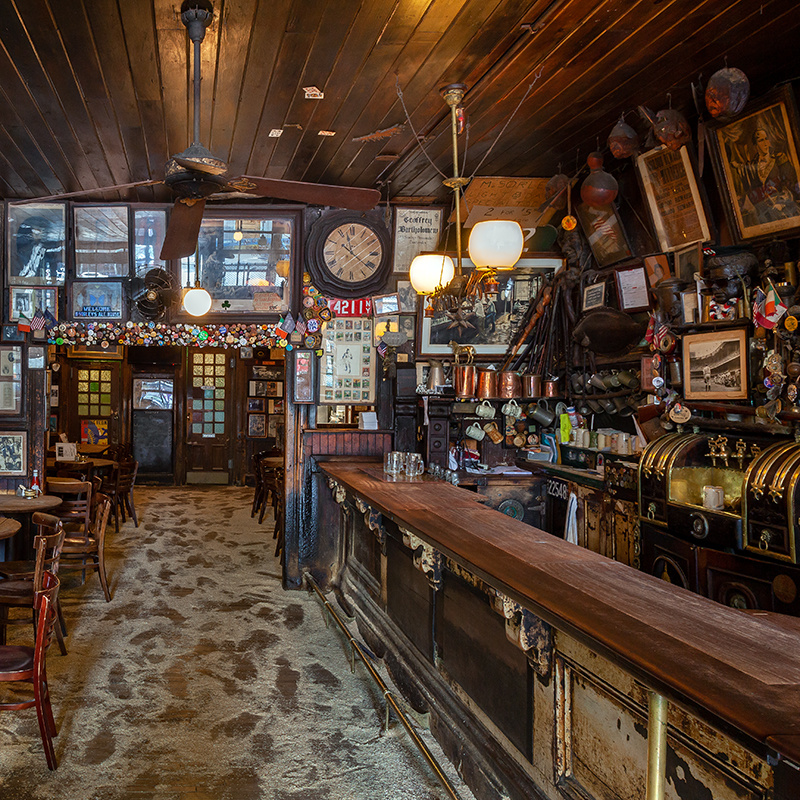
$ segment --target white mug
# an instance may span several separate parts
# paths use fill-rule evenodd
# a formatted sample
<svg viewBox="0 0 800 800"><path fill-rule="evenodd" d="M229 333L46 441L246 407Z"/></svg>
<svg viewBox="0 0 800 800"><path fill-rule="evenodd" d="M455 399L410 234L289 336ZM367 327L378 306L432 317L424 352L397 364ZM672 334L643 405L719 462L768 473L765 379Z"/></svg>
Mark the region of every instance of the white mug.
<svg viewBox="0 0 800 800"><path fill-rule="evenodd" d="M703 485L703 504L704 508L712 510L721 510L724 506L724 489L722 486L710 485Z"/></svg>
<svg viewBox="0 0 800 800"><path fill-rule="evenodd" d="M479 441L483 440L486 434L482 427L476 423L472 423L466 430L466 435L470 438Z"/></svg>
<svg viewBox="0 0 800 800"><path fill-rule="evenodd" d="M487 419L492 419L495 415L495 408L488 400L484 400L476 409L476 414L481 417Z"/></svg>
<svg viewBox="0 0 800 800"><path fill-rule="evenodd" d="M513 398L503 405L501 411L505 416L517 419L522 415L522 410L518 404Z"/></svg>

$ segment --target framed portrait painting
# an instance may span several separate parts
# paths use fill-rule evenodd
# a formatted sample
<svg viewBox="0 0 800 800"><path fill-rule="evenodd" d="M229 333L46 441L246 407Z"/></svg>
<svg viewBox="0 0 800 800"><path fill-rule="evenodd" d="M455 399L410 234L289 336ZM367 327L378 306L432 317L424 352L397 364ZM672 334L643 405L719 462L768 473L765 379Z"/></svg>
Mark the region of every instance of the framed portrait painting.
<svg viewBox="0 0 800 800"><path fill-rule="evenodd" d="M798 186L800 166L797 112L791 87L787 85L765 97L762 101L748 104L745 112L733 121L712 127L710 136L715 167L732 236L739 241L763 239L800 230L800 193Z"/></svg>
<svg viewBox="0 0 800 800"><path fill-rule="evenodd" d="M7 209L7 260L9 285L63 285L65 280L66 246L65 236L66 208L65 204L49 203L30 203L22 205L8 204Z"/></svg>
<svg viewBox="0 0 800 800"><path fill-rule="evenodd" d="M575 208L575 212L597 262L600 267L605 267L631 257L632 252L620 220L613 205L594 207L581 203Z"/></svg>
<svg viewBox="0 0 800 800"><path fill-rule="evenodd" d="M687 400L716 399L734 400L747 398L747 338L745 329L686 335L682 338L683 353L683 379L684 395Z"/></svg>

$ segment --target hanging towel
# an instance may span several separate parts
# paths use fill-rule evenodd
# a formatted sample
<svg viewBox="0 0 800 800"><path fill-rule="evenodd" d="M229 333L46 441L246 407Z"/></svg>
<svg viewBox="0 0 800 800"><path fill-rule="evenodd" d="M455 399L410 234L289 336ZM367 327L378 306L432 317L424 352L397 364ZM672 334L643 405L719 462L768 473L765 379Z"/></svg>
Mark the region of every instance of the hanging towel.
<svg viewBox="0 0 800 800"><path fill-rule="evenodd" d="M569 495L567 506L564 535L565 540L573 544L578 545L578 527L577 522L578 500L574 492Z"/></svg>

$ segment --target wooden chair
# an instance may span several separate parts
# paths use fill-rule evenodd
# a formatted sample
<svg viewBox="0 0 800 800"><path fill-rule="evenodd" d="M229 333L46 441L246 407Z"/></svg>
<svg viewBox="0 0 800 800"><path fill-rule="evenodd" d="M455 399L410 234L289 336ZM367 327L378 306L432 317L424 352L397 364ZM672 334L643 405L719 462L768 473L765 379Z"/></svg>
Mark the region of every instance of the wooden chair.
<svg viewBox="0 0 800 800"><path fill-rule="evenodd" d="M55 477L91 482L94 476L94 462L90 461L84 461L70 464L56 464L56 470Z"/></svg>
<svg viewBox="0 0 800 800"><path fill-rule="evenodd" d="M23 682L33 684L33 698L0 703L0 710L20 710L35 707L48 768L54 770L58 767L52 740L58 733L52 712L46 669L46 652L52 640L54 630L58 631L56 610L59 584L58 578L51 571L44 571L39 589L35 592L34 605L37 621L34 647L0 644L0 682Z"/></svg>
<svg viewBox="0 0 800 800"><path fill-rule="evenodd" d="M255 453L252 459L252 465L255 482L253 502L251 508L251 519L256 513L260 512L262 505L265 501L265 489L262 472L261 463L261 458L264 453Z"/></svg>
<svg viewBox="0 0 800 800"><path fill-rule="evenodd" d="M40 590L45 570L57 575L65 536L61 521L53 515L38 512L33 515L32 520L37 526L38 532L34 539L34 547L35 559L31 561L14 561L0 563L0 574L7 578L0 581L0 645L5 643L7 624L33 624L35 631L36 619L33 611L36 592ZM24 608L31 609L31 616L22 618L9 618L8 611L12 608ZM57 631L60 651L64 656L67 652L63 637L65 630L62 622ZM59 617L63 620L57 599L55 609Z"/></svg>
<svg viewBox="0 0 800 800"><path fill-rule="evenodd" d="M55 508L52 513L61 520L68 536L76 534L83 535L89 535L91 523L93 482L64 478L54 478L46 480L46 490L48 494L61 497L62 501L61 505Z"/></svg>
<svg viewBox="0 0 800 800"><path fill-rule="evenodd" d="M62 571L82 571L84 581L86 569L97 571L104 595L107 602L111 600L104 560L104 543L107 524L112 505L111 499L105 494L97 493L94 516L89 531L86 535L74 535L70 534L65 538L61 556L60 566Z"/></svg>
<svg viewBox="0 0 800 800"><path fill-rule="evenodd" d="M119 533L120 515L121 514L123 524L126 520L126 510L133 520L136 527L138 527L138 521L135 509L133 491L138 470L138 462L134 460L120 461L110 480L106 480L103 484L102 491L111 498L115 521L115 531Z"/></svg>

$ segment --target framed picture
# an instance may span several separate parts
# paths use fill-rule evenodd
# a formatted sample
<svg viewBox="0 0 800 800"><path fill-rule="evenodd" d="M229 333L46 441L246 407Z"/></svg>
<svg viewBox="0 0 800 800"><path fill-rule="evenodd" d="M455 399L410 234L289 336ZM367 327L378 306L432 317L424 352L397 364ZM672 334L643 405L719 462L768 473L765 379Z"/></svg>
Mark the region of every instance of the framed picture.
<svg viewBox="0 0 800 800"><path fill-rule="evenodd" d="M250 413L248 416L248 436L253 437L262 438L266 436L266 417L264 414L256 413Z"/></svg>
<svg viewBox="0 0 800 800"><path fill-rule="evenodd" d="M699 190L689 152L686 146L681 147L677 152L661 146L638 156L636 163L661 251L670 252L694 243L701 243L710 240L709 227L702 197Z"/></svg>
<svg viewBox="0 0 800 800"><path fill-rule="evenodd" d="M28 369L44 369L45 365L45 348L42 346L29 346L27 355L28 359Z"/></svg>
<svg viewBox="0 0 800 800"><path fill-rule="evenodd" d="M702 273L703 255L702 244L698 243L682 250L675 251L674 256L674 269L675 277L688 283L693 283L695 274Z"/></svg>
<svg viewBox="0 0 800 800"><path fill-rule="evenodd" d="M442 225L443 211L442 207L425 207L421 208L405 207L396 207L394 221L393 264L393 273L407 273L414 258L422 252L435 250L438 244Z"/></svg>
<svg viewBox="0 0 800 800"><path fill-rule="evenodd" d="M399 315L393 315L376 319L373 328L373 345L377 347L380 343L382 338L386 333L399 331Z"/></svg>
<svg viewBox="0 0 800 800"><path fill-rule="evenodd" d="M415 314L417 311L418 296L410 281L397 281L397 291L399 298L399 310L401 314Z"/></svg>
<svg viewBox="0 0 800 800"><path fill-rule="evenodd" d="M662 280L671 276L667 255L659 254L644 257L643 261L647 275L649 286L654 287Z"/></svg>
<svg viewBox="0 0 800 800"><path fill-rule="evenodd" d="M641 388L644 392L651 393L655 393L655 387L653 383L654 372L653 371L653 355L644 355L641 357L640 370L640 384Z"/></svg>
<svg viewBox="0 0 800 800"><path fill-rule="evenodd" d="M283 370L280 368L272 367L265 365L253 365L251 369L252 371L252 376L254 379L275 380L281 379L283 375Z"/></svg>
<svg viewBox="0 0 800 800"><path fill-rule="evenodd" d="M374 320L370 317L352 318L337 318L328 323L323 335L323 354L319 364L319 403L324 404L346 404L374 405L377 380L377 356L372 341ZM275 415L269 421L281 419Z"/></svg>
<svg viewBox="0 0 800 800"><path fill-rule="evenodd" d="M5 342L19 342L24 341L25 335L18 327L16 324L4 324L2 327L2 340Z"/></svg>
<svg viewBox="0 0 800 800"><path fill-rule="evenodd" d="M59 408L60 392L60 384L51 384L49 392L49 400L51 408Z"/></svg>
<svg viewBox="0 0 800 800"><path fill-rule="evenodd" d="M123 286L121 281L73 281L71 286L72 300L72 318L79 320L89 319L96 320L123 320Z"/></svg>
<svg viewBox="0 0 800 800"><path fill-rule="evenodd" d="M253 348L249 346L244 347L239 347L239 357L244 360L248 360L253 358Z"/></svg>
<svg viewBox="0 0 800 800"><path fill-rule="evenodd" d="M613 205L593 207L581 202L575 209L575 213L585 234L599 267L605 267L631 257L632 253L620 220Z"/></svg>
<svg viewBox="0 0 800 800"><path fill-rule="evenodd" d="M266 397L283 397L283 382L279 381L266 381Z"/></svg>
<svg viewBox="0 0 800 800"><path fill-rule="evenodd" d="M481 361L503 356L529 304L530 297L535 297L546 274L561 268L564 261L560 258L539 257L521 259L513 269L497 272L499 286L497 295L471 299L462 306L459 320L466 324L454 326L455 316L444 311L435 311L431 314L419 313L417 317L416 346L416 357L422 359L431 358L452 357L451 341L474 347L476 357ZM475 267L469 259L462 258L464 273L468 275ZM427 295L420 299L420 310L429 306Z"/></svg>
<svg viewBox="0 0 800 800"><path fill-rule="evenodd" d="M682 321L684 325L689 325L699 323L699 311L697 291L693 288L688 290L681 292L681 303Z"/></svg>
<svg viewBox="0 0 800 800"><path fill-rule="evenodd" d="M800 167L797 112L790 83L759 101L749 103L744 113L729 123L711 126L710 138L713 160L732 236L737 241L764 239L800 230L800 201L796 190Z"/></svg>
<svg viewBox="0 0 800 800"><path fill-rule="evenodd" d="M31 320L37 311L44 313L45 310L49 311L54 317L58 317L57 289L50 287L31 287L9 286L9 309L8 322L17 323L23 315L26 319Z"/></svg>
<svg viewBox="0 0 800 800"><path fill-rule="evenodd" d="M644 311L650 308L649 296L646 272L643 265L637 265L632 267L616 269L615 274L619 305L621 310L628 312Z"/></svg>
<svg viewBox="0 0 800 800"><path fill-rule="evenodd" d="M266 381L258 380L250 380L248 387L248 395L256 397L265 397L267 392L267 385Z"/></svg>
<svg viewBox="0 0 800 800"><path fill-rule="evenodd" d="M269 405L268 410L270 414L283 414L285 411L285 399L271 399L268 401Z"/></svg>
<svg viewBox="0 0 800 800"><path fill-rule="evenodd" d="M394 293L377 296L372 296L372 301L373 313L375 317L394 315L399 314L400 308L400 302L399 293Z"/></svg>
<svg viewBox="0 0 800 800"><path fill-rule="evenodd" d="M684 394L687 400L696 399L745 399L747 395L747 338L745 329L693 334L683 336L683 380Z"/></svg>
<svg viewBox="0 0 800 800"><path fill-rule="evenodd" d="M9 285L63 285L65 280L66 247L65 240L66 205L54 203L31 203L23 205L8 204L7 209L7 257Z"/></svg>
<svg viewBox="0 0 800 800"><path fill-rule="evenodd" d="M124 349L122 345L110 345L107 341L101 344L91 345L76 345L68 347L67 354L69 358L91 359L114 360L122 360L124 353Z"/></svg>
<svg viewBox="0 0 800 800"><path fill-rule="evenodd" d="M605 304L606 281L601 282L585 286L583 290L582 307L582 311L586 311L606 305Z"/></svg>
<svg viewBox="0 0 800 800"><path fill-rule="evenodd" d="M21 431L0 432L0 476L27 476L27 432Z"/></svg>
<svg viewBox="0 0 800 800"><path fill-rule="evenodd" d="M49 417L48 431L52 432L56 432L58 423L58 416L55 414L51 414Z"/></svg>
<svg viewBox="0 0 800 800"><path fill-rule="evenodd" d="M23 355L21 345L1 345L0 350L0 414L7 416L16 416L22 414L22 365Z"/></svg>
<svg viewBox="0 0 800 800"><path fill-rule="evenodd" d="M128 207L120 205L114 206L94 206L74 208L75 262L75 275L80 278L126 278L129 274L129 252Z"/></svg>
<svg viewBox="0 0 800 800"><path fill-rule="evenodd" d="M264 412L264 398L248 398L248 412Z"/></svg>

